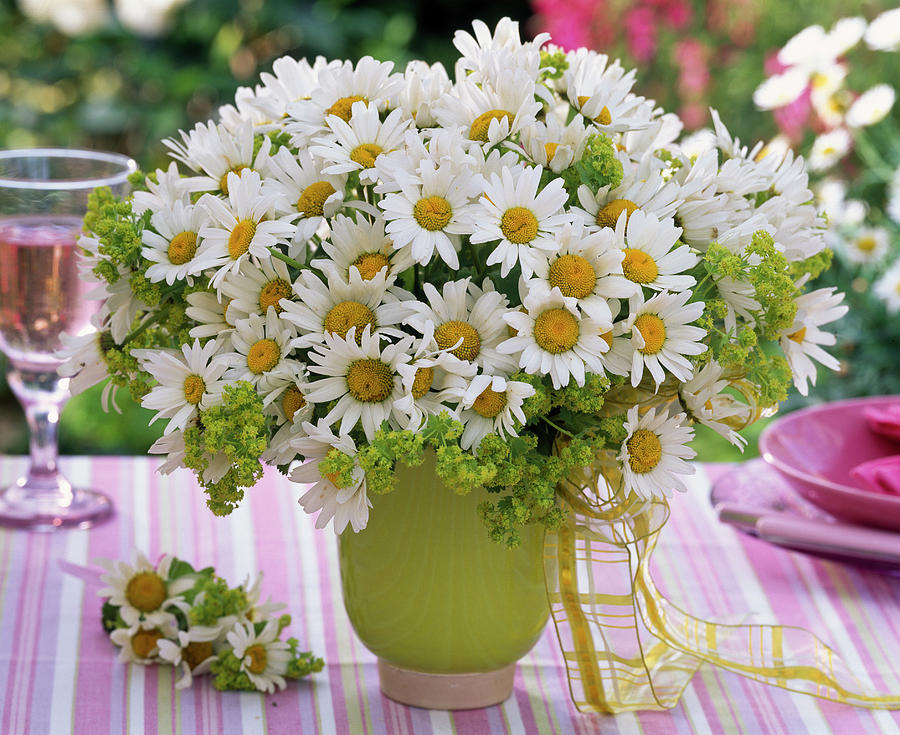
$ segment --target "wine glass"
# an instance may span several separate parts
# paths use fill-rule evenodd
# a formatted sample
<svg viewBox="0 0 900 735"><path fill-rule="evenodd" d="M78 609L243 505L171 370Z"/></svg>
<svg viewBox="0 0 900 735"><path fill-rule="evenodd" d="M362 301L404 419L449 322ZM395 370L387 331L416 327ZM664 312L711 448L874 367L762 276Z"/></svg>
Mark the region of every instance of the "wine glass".
<svg viewBox="0 0 900 735"><path fill-rule="evenodd" d="M61 361L55 353L61 348L60 334L86 334L95 329L89 321L101 302L83 298L92 285L79 278L77 263L78 241L90 193L95 187L108 186L119 196L128 192L128 176L138 168L133 160L118 154L81 150L54 149L0 150L0 348L9 360L8 383L23 407L30 431L30 467L25 475L0 492L0 524L42 531L71 526L86 528L111 516L113 503L101 493L75 487L57 470L59 413L69 397L69 379L56 374Z"/></svg>

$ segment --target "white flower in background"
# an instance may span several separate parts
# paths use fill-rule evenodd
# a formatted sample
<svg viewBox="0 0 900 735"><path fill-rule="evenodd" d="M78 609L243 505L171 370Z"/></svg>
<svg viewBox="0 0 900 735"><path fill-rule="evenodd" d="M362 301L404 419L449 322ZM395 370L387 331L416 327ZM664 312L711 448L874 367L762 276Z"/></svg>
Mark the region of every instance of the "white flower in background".
<svg viewBox="0 0 900 735"><path fill-rule="evenodd" d="M37 22L48 22L65 35L72 37L83 35L97 31L107 24L109 17L109 9L106 0L19 0L18 5L24 15Z"/></svg>
<svg viewBox="0 0 900 735"><path fill-rule="evenodd" d="M405 119L401 110L394 110L382 122L376 105L360 101L353 104L353 113L348 123L336 115L329 115L326 122L330 134L315 138L309 149L311 154L322 158L327 163L322 170L324 174L341 175L355 171L359 173L361 184L372 184L377 180L375 161L381 154L401 148L403 141L403 133L410 121Z"/></svg>
<svg viewBox="0 0 900 735"><path fill-rule="evenodd" d="M250 382L262 397L264 406L276 399L287 384L292 383L301 370L302 364L289 357L291 350L291 341L294 335L290 325L279 318L274 308L270 306L265 316L251 314L247 319L239 320L231 336L233 351L221 353L216 359L228 367L222 378L229 383L241 380Z"/></svg>
<svg viewBox="0 0 900 735"><path fill-rule="evenodd" d="M97 562L107 570L99 579L106 585L97 592L100 597L109 598L109 603L119 608L119 613L129 629L138 626L146 629L167 628L174 624L175 616L168 608L175 607L186 613L188 606L180 595L194 585L194 579L188 575L173 580L169 578L170 570L174 557L164 554L155 566L142 552L134 549L132 563L102 559Z"/></svg>
<svg viewBox="0 0 900 735"><path fill-rule="evenodd" d="M790 39L778 53L778 61L787 66L798 66L806 70L811 74L831 64L861 40L866 30L866 21L861 17L840 18L828 33L819 25L808 26Z"/></svg>
<svg viewBox="0 0 900 735"><path fill-rule="evenodd" d="M332 520L335 534L341 534L349 524L356 533L366 527L371 504L367 497L367 490L365 474L358 462L354 460L350 485L338 487L339 478L333 474L324 476L319 468L320 460L339 452L355 459L357 453L355 443L347 432L335 436L325 420L320 420L316 426L306 421L301 425L307 436L297 438L293 443L305 462L291 469L290 480L299 483L312 483L312 487L300 498L299 503L306 513L311 514L318 512L316 527L322 529Z"/></svg>
<svg viewBox="0 0 900 735"><path fill-rule="evenodd" d="M435 253L453 270L459 269L458 251L461 246L460 235L471 233L471 223L474 198L481 193L481 181L470 174L455 174L450 167L441 169L423 160L417 180L400 180L401 192L388 194L378 204L384 211L386 233L392 237L395 250L408 248L412 259L422 265L428 265Z"/></svg>
<svg viewBox="0 0 900 735"><path fill-rule="evenodd" d="M564 297L557 287L548 292L534 291L525 296L523 303L526 311L508 310L503 318L516 334L498 347L499 352L517 357L519 367L533 375L550 375L555 389L567 386L572 378L578 386L584 386L586 372L604 375L604 369L601 355L610 349L609 344L602 336L612 330L612 324L579 315L575 303L575 299Z"/></svg>
<svg viewBox="0 0 900 735"><path fill-rule="evenodd" d="M819 135L815 140L809 155L809 165L812 170L823 171L829 169L840 160L849 152L852 142L849 132L843 128L837 128L831 131Z"/></svg>
<svg viewBox="0 0 900 735"><path fill-rule="evenodd" d="M234 173L228 173L229 187L228 199L224 201L211 194L203 195L198 204L206 208L210 216L210 224L199 231L200 238L208 241L204 244L217 258L215 265L218 269L211 282L216 288L227 273L239 271L241 264L251 256L263 259L271 258L269 248L288 242L295 230L288 218L272 218L275 201L275 195L264 192L262 180L257 172L245 169L239 176Z"/></svg>
<svg viewBox="0 0 900 735"><path fill-rule="evenodd" d="M158 649L158 657L172 666L181 670L180 675L175 684L175 688L181 690L192 686L192 677L209 672L212 663L216 658L209 629L203 629L199 626L193 626L187 630L179 630L176 637L172 639L162 638L156 642ZM215 630L211 633L215 637Z"/></svg>
<svg viewBox="0 0 900 735"><path fill-rule="evenodd" d="M290 300L295 296L287 267L283 261L276 259L271 260L247 261L243 264L239 272L229 274L222 280L219 291L228 302L229 318L236 323L240 319L246 319L251 314L265 315L271 305L280 316L284 309L280 302L284 299Z"/></svg>
<svg viewBox="0 0 900 735"><path fill-rule="evenodd" d="M154 349L133 349L132 354L139 361L141 368L157 379L157 384L141 401L141 406L157 412L150 421L151 424L159 418L170 418L164 431L165 435L176 429L184 431L199 412L221 402L221 394L225 384L222 378L226 365L215 359L220 345L213 339L202 346L196 338L193 345L182 345L180 352Z"/></svg>
<svg viewBox="0 0 900 735"><path fill-rule="evenodd" d="M431 283L425 283L423 289L428 303L409 301L411 313L405 322L422 335L432 334L439 349L448 351L458 359L475 363L485 372L509 374L515 370L515 362L497 350L498 346L508 335L501 315L507 311L508 301L504 295L494 289L493 285L487 278L479 288L469 278L445 283L440 293Z"/></svg>
<svg viewBox="0 0 900 735"><path fill-rule="evenodd" d="M900 224L900 166L894 172L891 180L888 186L887 193L888 200L885 209L885 213L896 223Z"/></svg>
<svg viewBox="0 0 900 735"><path fill-rule="evenodd" d="M274 693L275 689L283 690L287 685L284 678L291 655L288 643L278 640L278 621L274 619L267 622L260 633L256 633L253 623L238 623L227 635L227 641L232 647L234 654L241 662L240 670L244 672L258 690L267 693Z"/></svg>
<svg viewBox="0 0 900 735"><path fill-rule="evenodd" d="M312 260L311 265L319 270L334 269L344 281L349 281L351 269L356 270L364 281L372 281L382 270L387 269L385 276L387 283L392 284L401 273L413 265L410 249L395 250L392 239L385 233L385 220L380 217L367 218L357 214L355 219L339 214L331 220L331 238L322 242L321 248L328 257Z"/></svg>
<svg viewBox="0 0 900 735"><path fill-rule="evenodd" d="M871 88L858 97L852 104L846 114L846 124L852 128L874 125L882 120L890 111L896 99L896 92L889 84L880 84Z"/></svg>
<svg viewBox="0 0 900 735"><path fill-rule="evenodd" d="M865 42L872 50L887 51L900 51L900 7L884 11L871 22L865 33Z"/></svg>
<svg viewBox="0 0 900 735"><path fill-rule="evenodd" d="M829 178L820 182L816 189L816 199L819 204L820 212L827 216L828 223L833 226L843 226L854 227L860 225L865 220L866 212L866 204L860 200L846 198L847 190L846 183L839 179Z"/></svg>
<svg viewBox="0 0 900 735"><path fill-rule="evenodd" d="M809 74L806 69L799 67L790 67L784 72L770 76L761 83L753 93L754 104L759 108L765 110L775 109L787 106L800 97L809 85Z"/></svg>
<svg viewBox="0 0 900 735"><path fill-rule="evenodd" d="M309 355L309 372L326 377L311 381L306 398L313 403L337 402L323 420L330 426L340 417L340 434L347 433L360 423L369 442L385 420L396 428L403 424L403 416L393 405L403 394L398 365L410 361L413 338L409 337L381 348L381 335L372 333L370 326L365 326L359 344L355 338L356 326L344 338L326 332L324 345L316 345Z"/></svg>
<svg viewBox="0 0 900 735"><path fill-rule="evenodd" d="M712 429L742 451L749 442L728 424L728 419L740 421L749 417L750 408L747 404L739 402L735 397L725 392L731 382L722 378L723 369L715 360L711 360L688 381L680 386L679 393L682 403L693 419Z"/></svg>
<svg viewBox="0 0 900 735"><path fill-rule="evenodd" d="M875 293L885 304L888 311L893 314L900 311L900 261L896 261L878 280L875 284L874 289Z"/></svg>
<svg viewBox="0 0 900 735"><path fill-rule="evenodd" d="M861 264L868 263L876 263L882 260L888 252L889 246L889 234L887 230L881 227L861 228L851 237L845 238L843 251L852 262Z"/></svg>
<svg viewBox="0 0 900 735"><path fill-rule="evenodd" d="M626 321L616 325L616 334L631 334L630 341L614 340L611 350L618 356L628 359L631 365L631 384L636 387L642 380L645 366L658 386L665 378L664 371L668 370L681 381L689 380L693 374L693 366L685 356L702 354L708 348L701 341L706 334L704 329L689 325L700 317L704 309L703 302L686 303L692 292L686 291L677 294L659 293L632 311Z"/></svg>
<svg viewBox="0 0 900 735"><path fill-rule="evenodd" d="M639 406L633 406L629 409L624 427L628 433L617 458L622 464L625 493L632 492L647 500L662 496L671 497L676 490L684 493L687 489L681 477L695 473L695 468L686 461L694 457L697 453L687 445L694 438L694 429L684 425L686 417L683 412L668 418L666 407L652 408L639 417Z"/></svg>
<svg viewBox="0 0 900 735"><path fill-rule="evenodd" d="M114 0L114 6L117 18L124 27L142 36L149 37L157 37L162 35L170 28L172 17L180 6L185 4L190 0Z"/></svg>
<svg viewBox="0 0 900 735"><path fill-rule="evenodd" d="M813 359L833 370L839 370L840 364L836 359L822 349L820 345L830 346L837 342L833 334L819 330L820 326L836 321L847 313L849 307L841 303L844 293L836 292L834 286L815 290L801 295L795 299L798 308L794 323L780 337L779 342L792 371L795 386L804 397L808 393L807 380L814 386L816 382L816 370Z"/></svg>
<svg viewBox="0 0 900 735"><path fill-rule="evenodd" d="M499 242L486 259L486 265L501 264L501 276L505 278L518 262L526 279L532 275L535 261L540 250L552 252L556 250L556 237L564 225L572 221L572 217L563 210L567 195L561 179L554 179L538 193L543 168L522 166L514 172L507 168L503 169L500 176L492 175L486 183L484 194L480 201L480 211L473 212L473 226L472 243Z"/></svg>
<svg viewBox="0 0 900 735"><path fill-rule="evenodd" d="M216 265L217 258L210 246L199 239L199 232L208 223L207 209L175 200L168 208L157 210L151 215L150 226L143 229L141 255L154 263L147 268L146 275L151 282L164 281L171 286L177 279L193 282L192 276L198 275L206 269Z"/></svg>
<svg viewBox="0 0 900 735"><path fill-rule="evenodd" d="M459 444L464 449L473 448L476 452L483 438L491 433L497 433L500 437L517 436L516 424L523 425L526 420L522 407L523 400L535 394L535 388L527 383L505 379L504 377L481 374L473 377L460 395L461 419L465 428Z"/></svg>

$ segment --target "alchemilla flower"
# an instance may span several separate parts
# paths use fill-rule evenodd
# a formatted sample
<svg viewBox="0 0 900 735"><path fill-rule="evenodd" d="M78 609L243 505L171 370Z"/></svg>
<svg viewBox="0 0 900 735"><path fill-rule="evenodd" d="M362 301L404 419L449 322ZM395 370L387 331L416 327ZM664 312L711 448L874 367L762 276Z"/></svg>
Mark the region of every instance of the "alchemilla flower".
<svg viewBox="0 0 900 735"><path fill-rule="evenodd" d="M460 494L483 486L494 492L480 510L492 536L515 545L523 523L563 523L564 507L553 489L602 451L604 467L642 497L664 496L683 485L692 422L704 423L735 444L741 427L785 397L792 381L802 390L815 378L813 361L835 368L827 324L843 315L839 295L822 289L805 294L810 275L826 265L824 220L812 203L805 162L783 146L742 145L713 111L714 134L679 140L681 122L639 94L637 74L601 53L552 47L544 34L523 43L516 23L504 18L493 31L480 22L454 38L461 55L452 78L442 66L415 61L403 69L366 57L357 62L282 59L220 112L223 121L204 124L168 143L178 164L157 173L133 199L112 207L108 194L92 201L84 267L102 278L101 340L71 346L66 370L99 379L98 364L170 423L155 447L165 472L186 465L197 474L215 513L229 513L269 462L306 487L296 492L302 508L340 533L365 529L375 494L391 492L397 463L418 466L433 451L438 477ZM839 50L860 41L859 27L842 26L830 34L794 40L783 63L802 68L802 78L840 79ZM234 628L232 675L268 688L279 686L280 656L264 629ZM842 126L819 137L812 162L824 170L845 155L851 142ZM133 624L154 624L169 642L140 648L176 661L184 641L164 634L161 620L131 605ZM860 127L876 118L889 99L877 89L850 116ZM853 257L880 256L883 237L860 238ZM776 102L795 92L788 78L769 85L762 96ZM898 303L895 275L880 282L876 292L891 304ZM888 46L884 32L871 42Z"/></svg>

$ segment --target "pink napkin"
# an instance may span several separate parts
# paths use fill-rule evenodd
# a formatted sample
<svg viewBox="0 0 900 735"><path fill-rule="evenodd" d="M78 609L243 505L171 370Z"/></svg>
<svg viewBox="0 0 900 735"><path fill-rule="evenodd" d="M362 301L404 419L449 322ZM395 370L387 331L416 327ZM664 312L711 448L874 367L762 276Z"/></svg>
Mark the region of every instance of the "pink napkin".
<svg viewBox="0 0 900 735"><path fill-rule="evenodd" d="M864 409L863 413L870 429L876 433L890 438L895 440L900 441L900 402L896 402L883 407L869 407Z"/></svg>
<svg viewBox="0 0 900 735"><path fill-rule="evenodd" d="M895 455L868 461L862 463L851 469L850 474L853 478L864 483L867 489L883 494L900 496L900 455Z"/></svg>

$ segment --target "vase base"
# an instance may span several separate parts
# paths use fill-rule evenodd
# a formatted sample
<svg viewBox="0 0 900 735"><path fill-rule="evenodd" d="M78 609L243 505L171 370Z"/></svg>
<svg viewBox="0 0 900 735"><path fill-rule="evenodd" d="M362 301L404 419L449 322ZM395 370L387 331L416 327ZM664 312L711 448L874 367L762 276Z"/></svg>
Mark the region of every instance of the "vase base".
<svg viewBox="0 0 900 735"><path fill-rule="evenodd" d="M432 674L398 667L379 659L378 668L381 689L385 696L400 703L428 709L452 710L476 709L498 704L506 700L512 693L516 664L514 663L495 671L464 674Z"/></svg>

